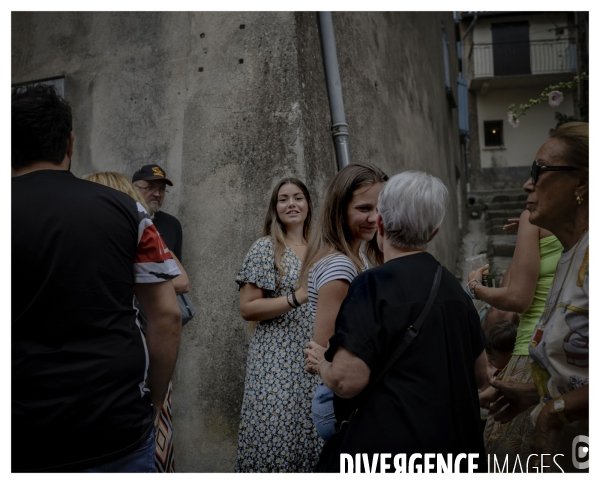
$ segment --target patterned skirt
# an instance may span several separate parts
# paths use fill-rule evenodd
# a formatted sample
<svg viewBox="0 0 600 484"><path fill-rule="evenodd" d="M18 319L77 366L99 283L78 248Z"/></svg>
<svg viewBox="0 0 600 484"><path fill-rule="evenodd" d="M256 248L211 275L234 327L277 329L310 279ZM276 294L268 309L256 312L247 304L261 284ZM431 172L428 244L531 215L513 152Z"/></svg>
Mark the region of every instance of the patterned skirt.
<svg viewBox="0 0 600 484"><path fill-rule="evenodd" d="M156 446L155 449L155 464L156 472L165 473L175 472L173 445L173 433L171 408L172 398L172 381L170 381L167 394L161 410L155 437Z"/></svg>
<svg viewBox="0 0 600 484"><path fill-rule="evenodd" d="M490 473L494 468L494 460L495 458L502 468L508 457L508 468L510 473L515 467L515 472L519 472L521 468L526 472L525 462L530 453L530 440L534 427L530 417L531 412L535 406L534 406L519 414L511 421L505 424L494 421L493 417L488 417L484 432L484 440L486 453L490 456ZM513 355L504 369L495 380L510 382L532 383L533 379L528 355L517 356ZM517 455L520 461L516 463Z"/></svg>

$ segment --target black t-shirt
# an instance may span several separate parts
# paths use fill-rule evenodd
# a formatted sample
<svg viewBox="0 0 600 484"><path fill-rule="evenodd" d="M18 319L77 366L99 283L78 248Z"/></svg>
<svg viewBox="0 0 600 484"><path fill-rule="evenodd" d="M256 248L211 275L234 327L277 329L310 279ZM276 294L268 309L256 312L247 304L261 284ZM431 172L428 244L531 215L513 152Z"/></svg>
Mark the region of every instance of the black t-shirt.
<svg viewBox="0 0 600 484"><path fill-rule="evenodd" d="M12 326L12 471L77 469L91 466L129 451L146 438L152 427L153 410L145 383L149 360L133 306L134 282L161 282L152 272L173 273L162 260L171 257L161 255L165 248L154 243L159 238L149 218L129 196L104 186L77 178L68 171L43 170L12 178Z"/></svg>
<svg viewBox="0 0 600 484"><path fill-rule="evenodd" d="M411 454L416 453L480 453L480 471L485 463L476 380L474 370L475 361L484 349L485 341L477 313L471 301L453 275L444 268L437 298L417 337L379 383L351 420L341 451L348 454L367 453ZM438 262L427 252L394 259L361 274L353 281L336 320L336 332L330 340L330 348L325 355L330 362L340 345L355 354L369 366L373 378L377 376L393 351L401 342L408 326L414 322L423 308L430 292ZM357 399L343 399L336 396L334 402L337 422L343 421L355 407Z"/></svg>
<svg viewBox="0 0 600 484"><path fill-rule="evenodd" d="M153 222L162 237L170 250L174 252L178 259L182 261L181 251L182 249L182 228L181 224L177 218L165 212L160 211L154 214Z"/></svg>

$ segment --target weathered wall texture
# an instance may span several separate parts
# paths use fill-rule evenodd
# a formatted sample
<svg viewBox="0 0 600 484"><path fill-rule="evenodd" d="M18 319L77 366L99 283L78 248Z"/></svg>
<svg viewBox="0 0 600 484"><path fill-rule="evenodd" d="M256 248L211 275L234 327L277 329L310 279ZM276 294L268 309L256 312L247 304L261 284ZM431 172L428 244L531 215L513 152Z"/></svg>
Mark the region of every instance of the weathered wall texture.
<svg viewBox="0 0 600 484"><path fill-rule="evenodd" d="M239 316L235 276L245 253L260 233L271 189L283 176L296 176L306 181L318 207L328 182L336 172L316 13L202 13L12 13L12 83L17 83L64 75L66 97L74 109L75 152L72 169L76 175L108 170L119 171L129 176L144 163L159 163L174 182L163 209L179 218L184 226L183 262L191 279L192 297L199 311L195 319L184 328L174 382L173 408L178 472L230 472L233 468L249 335L248 326ZM390 175L405 169L423 169L443 179L453 197L443 228L430 250L452 270L455 265L459 238L457 192L461 171L456 109L450 108L445 94L441 25L443 21L449 36L452 79L456 78L456 55L451 13L333 13L353 160L376 163Z"/></svg>
<svg viewBox="0 0 600 484"><path fill-rule="evenodd" d="M457 183L465 183L457 177L463 171L464 163L460 156L457 109L452 109L446 97L442 39L442 23L448 35L450 59L450 76L454 84L458 73L457 68L453 18L451 12L413 12L393 13L380 12L376 13L335 13L333 18L344 99L350 134L351 161L366 161L377 165L390 175L406 169L425 171L442 179L449 189L451 203L440 233L429 246L432 253L446 266L453 269L456 262L460 231L458 225Z"/></svg>

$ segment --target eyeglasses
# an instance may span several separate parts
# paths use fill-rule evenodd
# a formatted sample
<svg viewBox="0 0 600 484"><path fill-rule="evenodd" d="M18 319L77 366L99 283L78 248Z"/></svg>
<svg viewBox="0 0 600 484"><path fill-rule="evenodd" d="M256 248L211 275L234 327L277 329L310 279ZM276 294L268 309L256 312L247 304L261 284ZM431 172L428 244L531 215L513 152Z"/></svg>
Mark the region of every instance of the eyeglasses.
<svg viewBox="0 0 600 484"><path fill-rule="evenodd" d="M157 187L147 186L145 187L137 185L133 185L145 191L150 194L157 192L162 195L166 193L168 193L165 186Z"/></svg>
<svg viewBox="0 0 600 484"><path fill-rule="evenodd" d="M534 160L532 166L530 175L533 185L535 186L538 180L541 173L552 171L576 171L580 169L572 166L548 166L539 164L538 160Z"/></svg>

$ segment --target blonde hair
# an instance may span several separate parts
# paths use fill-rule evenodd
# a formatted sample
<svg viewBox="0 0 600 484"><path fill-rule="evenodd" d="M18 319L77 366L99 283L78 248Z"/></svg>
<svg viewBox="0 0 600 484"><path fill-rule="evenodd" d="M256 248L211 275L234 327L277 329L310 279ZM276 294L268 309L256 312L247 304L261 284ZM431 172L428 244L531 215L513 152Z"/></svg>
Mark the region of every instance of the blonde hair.
<svg viewBox="0 0 600 484"><path fill-rule="evenodd" d="M561 125L553 131L550 137L561 140L564 146L562 153L562 158L569 164L584 170L589 170L589 124L585 122L571 122Z"/></svg>
<svg viewBox="0 0 600 484"><path fill-rule="evenodd" d="M128 195L141 204L149 215L153 217L145 201L129 180L122 174L115 172L100 172L85 176L83 179L109 187L122 192Z"/></svg>
<svg viewBox="0 0 600 484"><path fill-rule="evenodd" d="M262 237L271 237L274 247L274 256L275 266L282 277L284 270L281 264L281 260L286 246L284 238L286 230L277 213L277 204L279 191L281 187L287 184L292 184L297 186L303 193L306 199L308 207L307 215L303 225L303 237L308 240L310 233L312 214L312 204L309 192L304 183L299 179L290 177L282 180L276 185L272 192L268 210L264 221Z"/></svg>
<svg viewBox="0 0 600 484"><path fill-rule="evenodd" d="M352 235L347 222L347 208L356 190L365 185L371 185L388 181L388 176L376 166L360 163L352 163L339 171L330 183L327 189L324 202L318 218L318 224L309 241L306 255L299 278L299 285L306 285L310 267L327 255L337 251L347 256L355 265L359 273L363 270L363 263L359 256L351 251ZM377 245L376 236L367 245L365 254L371 266L380 265L383 261L383 256Z"/></svg>

